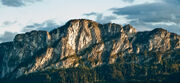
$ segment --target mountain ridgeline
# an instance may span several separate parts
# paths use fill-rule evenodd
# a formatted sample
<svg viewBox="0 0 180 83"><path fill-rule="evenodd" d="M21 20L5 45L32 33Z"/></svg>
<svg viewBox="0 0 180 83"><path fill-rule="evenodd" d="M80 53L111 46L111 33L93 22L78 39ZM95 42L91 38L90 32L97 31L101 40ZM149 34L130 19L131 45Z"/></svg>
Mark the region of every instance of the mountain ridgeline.
<svg viewBox="0 0 180 83"><path fill-rule="evenodd" d="M53 30L49 32L45 31L34 31L28 32L24 34L20 34L16 35L13 41L0 44L0 82L5 83L9 82L28 83L33 83L31 82L40 83L113 83L122 82L128 83L135 82L139 83L156 82L161 82L165 83L174 82L180 82L180 36L174 33L171 33L161 28L157 28L151 31L137 32L133 26L129 25L122 26L114 23L100 24L96 22L90 20L82 19L75 19L69 21L63 26Z"/></svg>

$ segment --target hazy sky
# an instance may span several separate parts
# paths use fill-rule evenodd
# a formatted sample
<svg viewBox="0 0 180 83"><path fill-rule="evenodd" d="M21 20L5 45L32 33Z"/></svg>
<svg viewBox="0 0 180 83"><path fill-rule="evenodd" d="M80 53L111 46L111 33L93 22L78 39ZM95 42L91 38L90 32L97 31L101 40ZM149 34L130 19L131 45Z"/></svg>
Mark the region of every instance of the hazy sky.
<svg viewBox="0 0 180 83"><path fill-rule="evenodd" d="M74 19L85 18L97 21L97 22L102 23L112 22L124 25L125 24L129 24L133 25L136 29L140 31L145 30L151 30L158 27L162 27L170 31L170 32L174 32L180 34L180 0L0 0L0 42L2 42L9 41L13 39L14 35L25 32L33 30L45 30L49 31L57 27L62 25L66 22L71 19Z"/></svg>

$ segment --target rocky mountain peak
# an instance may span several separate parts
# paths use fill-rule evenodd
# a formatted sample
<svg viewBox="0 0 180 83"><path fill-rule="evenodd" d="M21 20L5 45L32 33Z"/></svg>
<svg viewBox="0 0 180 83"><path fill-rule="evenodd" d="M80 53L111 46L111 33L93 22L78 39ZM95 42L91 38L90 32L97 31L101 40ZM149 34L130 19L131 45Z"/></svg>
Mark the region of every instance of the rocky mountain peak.
<svg viewBox="0 0 180 83"><path fill-rule="evenodd" d="M96 22L91 20L85 19L73 19L69 21L64 25L71 27L74 25L74 26L79 25L79 29L81 25L82 26L88 25L89 28L90 26L95 25L97 26L100 25Z"/></svg>
<svg viewBox="0 0 180 83"><path fill-rule="evenodd" d="M136 29L132 26L129 24L128 24L123 27L123 28L125 32L130 33L136 33Z"/></svg>
<svg viewBox="0 0 180 83"><path fill-rule="evenodd" d="M91 23L98 24L98 23L92 20L86 19L74 19L70 20L66 23L74 23L78 22L85 23L86 22Z"/></svg>
<svg viewBox="0 0 180 83"><path fill-rule="evenodd" d="M162 28L156 28L152 30L151 33L152 35L159 34L165 34L170 33L168 31Z"/></svg>
<svg viewBox="0 0 180 83"><path fill-rule="evenodd" d="M158 28L148 32L136 32L135 28L129 24L124 26L117 24L113 23L101 24L91 20L81 19L75 19L69 21L63 26L60 27L49 32L45 31L34 31L28 32L24 34L19 34L15 36L14 41L8 43L4 43L0 44L0 78L6 78L10 77L12 78L16 78L22 75L31 73L52 68L59 69L64 68L81 67L85 67L92 68L100 66L109 64L113 64L119 61L124 61L128 63L139 63L143 64L147 62L151 63L151 61L143 56L144 52L161 52L172 51L180 49L180 35L175 35L163 29ZM129 60L130 55L136 55L133 61ZM174 55L169 52L169 56ZM158 61L154 60L152 62L156 63Z"/></svg>

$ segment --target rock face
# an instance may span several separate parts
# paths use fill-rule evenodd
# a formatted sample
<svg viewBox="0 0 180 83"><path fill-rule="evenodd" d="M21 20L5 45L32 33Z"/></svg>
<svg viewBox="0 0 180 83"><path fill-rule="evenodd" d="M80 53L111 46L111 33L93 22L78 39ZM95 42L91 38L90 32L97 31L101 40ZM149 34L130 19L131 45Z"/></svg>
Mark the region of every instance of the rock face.
<svg viewBox="0 0 180 83"><path fill-rule="evenodd" d="M19 34L15 36L14 41L0 44L0 78L9 78L13 79L23 75L27 75L31 73L45 70L54 68L55 69L69 68L78 67L84 67L93 68L107 64L113 64L119 62L125 61L126 63L149 64L159 64L166 60L171 60L178 65L180 61L179 54L174 52L180 49L180 36L176 34L172 33L160 28L155 29L151 31L139 32L134 28L130 25L123 26L116 24L112 23L104 24L100 24L90 20L82 19L75 19L68 22L63 26L53 30L51 32L41 31L33 31L23 34ZM134 57L132 61L129 57Z"/></svg>

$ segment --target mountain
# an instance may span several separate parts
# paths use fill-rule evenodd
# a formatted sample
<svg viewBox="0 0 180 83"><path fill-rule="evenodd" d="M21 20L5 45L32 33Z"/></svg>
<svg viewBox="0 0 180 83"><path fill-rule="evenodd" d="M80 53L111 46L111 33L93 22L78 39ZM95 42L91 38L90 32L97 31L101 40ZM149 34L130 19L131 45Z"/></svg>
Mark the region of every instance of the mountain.
<svg viewBox="0 0 180 83"><path fill-rule="evenodd" d="M35 82L46 83L50 82L57 83L57 82L64 83L73 83L71 82L79 83L98 82L96 83L123 82L147 82L180 82L179 77L180 79L180 36L174 33L171 33L161 28L157 28L151 31L137 32L135 28L129 24L124 26L117 24L113 23L101 24L91 20L83 19L75 19L69 21L63 26L53 30L49 32L45 31L34 31L28 32L24 34L20 34L16 35L13 41L0 44L0 81L4 83L9 82L16 82L21 83L28 82L30 83Z"/></svg>

